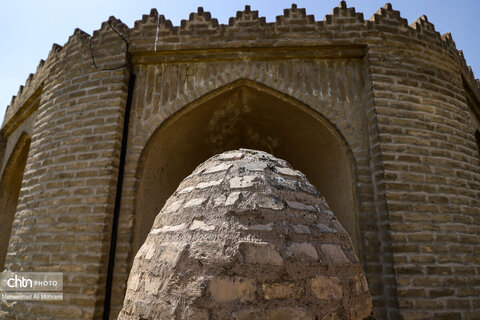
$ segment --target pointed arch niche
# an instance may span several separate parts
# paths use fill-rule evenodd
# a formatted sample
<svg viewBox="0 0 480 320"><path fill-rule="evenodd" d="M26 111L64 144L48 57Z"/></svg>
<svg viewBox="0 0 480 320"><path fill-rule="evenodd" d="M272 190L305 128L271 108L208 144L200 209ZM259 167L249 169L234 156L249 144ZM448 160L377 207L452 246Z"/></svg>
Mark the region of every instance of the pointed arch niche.
<svg viewBox="0 0 480 320"><path fill-rule="evenodd" d="M134 241L134 253L138 250L150 230L156 216L163 206L166 200L176 189L179 183L200 164L211 156L229 150L240 148L248 148L266 151L289 162L293 167L303 172L309 180L325 197L332 210L349 233L358 251L359 247L359 237L354 172L353 156L342 136L332 124L317 112L296 100L262 85L248 80L240 80L208 94L187 106L166 120L151 136L142 153L137 173L138 178L136 208L136 221Z"/></svg>
<svg viewBox="0 0 480 320"><path fill-rule="evenodd" d="M15 214L21 186L25 167L28 155L31 140L28 134L23 133L18 140L5 166L0 182L0 265L0 270L3 270L4 265L7 252L12 225Z"/></svg>

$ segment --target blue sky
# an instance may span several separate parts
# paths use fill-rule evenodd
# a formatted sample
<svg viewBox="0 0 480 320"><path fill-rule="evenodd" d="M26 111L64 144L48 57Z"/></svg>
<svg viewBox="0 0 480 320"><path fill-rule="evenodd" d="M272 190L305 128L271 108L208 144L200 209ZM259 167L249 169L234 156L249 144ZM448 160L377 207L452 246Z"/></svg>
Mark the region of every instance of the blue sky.
<svg viewBox="0 0 480 320"><path fill-rule="evenodd" d="M54 42L63 45L77 27L90 34L112 15L120 19L130 27L145 14L149 13L151 8L155 8L175 25L179 25L182 19L188 19L189 13L201 6L221 23L228 23L228 18L235 15L237 10L242 10L247 3L269 22L274 21L276 16L283 14L283 9L291 6L292 2L297 3L298 7L306 8L308 14L313 14L316 20L321 20L341 1L337 0L307 0L303 1L281 0L262 0L238 1L216 0L189 1L185 0L156 0L87 0L77 1L61 0L25 0L21 1L0 0L0 38L2 42L0 53L0 121L2 123L6 107L30 73L34 73L41 58L45 60ZM472 66L476 78L480 78L480 38L478 34L480 30L480 0L391 0L393 8L400 11L402 16L410 23L422 15L426 15L440 33L451 32L457 48L463 50L468 64ZM357 8L357 12L363 12L366 20L388 1L382 0L349 0L346 5Z"/></svg>

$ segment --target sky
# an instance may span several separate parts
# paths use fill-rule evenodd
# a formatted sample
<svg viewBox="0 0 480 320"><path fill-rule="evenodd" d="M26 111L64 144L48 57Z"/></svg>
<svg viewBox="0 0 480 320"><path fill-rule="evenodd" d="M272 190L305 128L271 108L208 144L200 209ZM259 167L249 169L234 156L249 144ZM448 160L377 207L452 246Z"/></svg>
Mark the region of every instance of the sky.
<svg viewBox="0 0 480 320"><path fill-rule="evenodd" d="M259 16L266 17L267 22L274 22L276 16L283 14L283 9L291 7L294 2L301 8L306 8L307 14L313 14L317 21L323 20L324 16L331 13L332 8L338 6L340 0L242 0L238 1L218 0L167 0L82 0L78 1L64 0L0 0L0 37L1 41L0 52L0 123L3 122L6 107L10 104L12 96L17 94L20 85L24 84L29 74L34 73L41 59L46 59L53 43L64 44L77 27L90 34L112 15L126 23L129 27L133 27L135 21L141 19L143 14L148 14L151 8L155 8L177 27L182 19L188 19L189 14L201 6L220 22L227 25L229 17L236 15L236 11L243 10L245 5L251 5L251 10L259 10ZM390 0L394 9L400 11L402 17L407 19L409 24L422 15L426 15L429 21L433 23L440 34L451 32L457 48L463 51L468 64L472 67L476 78L480 78L480 19L478 15L480 11L480 0ZM365 20L369 18L388 0L349 0L347 6L356 8L357 12L363 12Z"/></svg>

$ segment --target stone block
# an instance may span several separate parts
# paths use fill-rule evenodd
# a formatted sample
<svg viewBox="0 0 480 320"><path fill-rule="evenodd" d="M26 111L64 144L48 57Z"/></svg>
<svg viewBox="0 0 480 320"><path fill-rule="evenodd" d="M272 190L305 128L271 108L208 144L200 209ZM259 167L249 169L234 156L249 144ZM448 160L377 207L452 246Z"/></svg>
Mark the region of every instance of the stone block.
<svg viewBox="0 0 480 320"><path fill-rule="evenodd" d="M289 207L296 210L303 210L308 211L315 212L316 210L314 206L305 204L300 202L290 201L287 200L287 203L288 207Z"/></svg>
<svg viewBox="0 0 480 320"><path fill-rule="evenodd" d="M173 213L178 210L181 206L183 202L183 200L177 200L167 205L165 209L164 208L164 213Z"/></svg>
<svg viewBox="0 0 480 320"><path fill-rule="evenodd" d="M284 175L292 176L296 177L300 177L301 175L298 171L288 168L276 166L274 170Z"/></svg>
<svg viewBox="0 0 480 320"><path fill-rule="evenodd" d="M248 175L250 176L243 176L231 178L229 181L230 185L230 188L245 188L250 187L254 185L254 182L257 177L253 175Z"/></svg>
<svg viewBox="0 0 480 320"><path fill-rule="evenodd" d="M320 250L324 253L329 264L340 265L346 264L350 263L350 261L346 256L344 252L340 246L339 245L327 244L323 244L320 246Z"/></svg>
<svg viewBox="0 0 480 320"><path fill-rule="evenodd" d="M228 170L232 165L233 164L226 163L222 163L222 164L215 166L209 167L202 173L204 174L208 174L215 173Z"/></svg>
<svg viewBox="0 0 480 320"><path fill-rule="evenodd" d="M223 181L223 179L218 179L220 180L215 180L211 181L203 182L200 183L195 186L195 189L204 189L209 188L211 187L220 185Z"/></svg>
<svg viewBox="0 0 480 320"><path fill-rule="evenodd" d="M146 292L152 294L156 295L159 291L161 288L161 286L164 281L164 279L157 277L146 276L144 279L144 283L145 287L144 288Z"/></svg>
<svg viewBox="0 0 480 320"><path fill-rule="evenodd" d="M182 253L185 249L187 245L181 242L165 242L156 248L156 252L158 256L155 261L160 262L164 262L171 265L175 265L179 260Z"/></svg>
<svg viewBox="0 0 480 320"><path fill-rule="evenodd" d="M259 309L244 309L233 312L233 319L236 320L314 320L315 318L311 315L301 308L285 307L280 307L272 309L265 310Z"/></svg>
<svg viewBox="0 0 480 320"><path fill-rule="evenodd" d="M320 319L323 320L339 320L341 319L338 315L337 313L331 313L327 315Z"/></svg>
<svg viewBox="0 0 480 320"><path fill-rule="evenodd" d="M217 242L211 241L194 241L191 245L189 251L189 256L194 259L207 260L214 261L218 261L223 254L223 246Z"/></svg>
<svg viewBox="0 0 480 320"><path fill-rule="evenodd" d="M209 320L210 318L210 314L208 310L196 308L191 306L188 306L186 310L186 320Z"/></svg>
<svg viewBox="0 0 480 320"><path fill-rule="evenodd" d="M128 284L127 284L129 289L135 291L139 288L139 287L140 274L132 274L128 279Z"/></svg>
<svg viewBox="0 0 480 320"><path fill-rule="evenodd" d="M213 299L217 303L248 302L255 299L256 287L255 283L252 279L237 278L215 278L210 281L209 286L209 292Z"/></svg>
<svg viewBox="0 0 480 320"><path fill-rule="evenodd" d="M312 292L318 299L322 300L337 299L341 299L343 295L343 289L341 283L339 279L335 277L321 276L319 275L311 280L311 288Z"/></svg>
<svg viewBox="0 0 480 320"><path fill-rule="evenodd" d="M190 192L196 187L192 186L188 186L190 187L187 187L179 191L178 194L185 194Z"/></svg>
<svg viewBox="0 0 480 320"><path fill-rule="evenodd" d="M213 202L215 207L219 206L224 205L225 202L227 197L224 195L220 195L216 197L213 200Z"/></svg>
<svg viewBox="0 0 480 320"><path fill-rule="evenodd" d="M208 231L212 231L216 229L215 225L209 225L204 222L200 220L194 220L190 226L189 230L197 230Z"/></svg>
<svg viewBox="0 0 480 320"><path fill-rule="evenodd" d="M336 230L325 225L320 223L314 225L314 230L319 232L322 233L334 233L338 232Z"/></svg>
<svg viewBox="0 0 480 320"><path fill-rule="evenodd" d="M149 246L145 248L146 252L145 257L146 260L149 260L154 256L155 252L155 247L150 245Z"/></svg>
<svg viewBox="0 0 480 320"><path fill-rule="evenodd" d="M172 226L168 225L164 226L160 228L157 228L151 231L152 234L157 234L167 232L172 232L179 231L183 229L185 229L186 225L185 223L181 223L183 224L173 225Z"/></svg>
<svg viewBox="0 0 480 320"><path fill-rule="evenodd" d="M363 289L361 279L360 281L359 277L356 276L349 279L349 285L350 287L356 295L359 295L363 293Z"/></svg>
<svg viewBox="0 0 480 320"><path fill-rule="evenodd" d="M268 243L260 242L239 242L239 249L243 256L246 263L251 264L263 264L274 265L279 266L283 264L283 259L280 254L275 248L272 244Z"/></svg>
<svg viewBox="0 0 480 320"><path fill-rule="evenodd" d="M267 175L267 179L275 188L279 189L283 189L296 190L296 182L292 180L287 180L283 177L279 175L274 175L276 176L272 176L268 177Z"/></svg>
<svg viewBox="0 0 480 320"><path fill-rule="evenodd" d="M309 227L305 225L300 224L284 223L285 229L286 232L291 233L306 234L310 234L311 232Z"/></svg>
<svg viewBox="0 0 480 320"><path fill-rule="evenodd" d="M218 156L218 159L221 160L235 160L242 159L244 155L244 153L242 152L234 152L230 153L223 153Z"/></svg>
<svg viewBox="0 0 480 320"><path fill-rule="evenodd" d="M255 198L255 205L259 207L260 208L266 209L277 210L275 211L281 210L284 208L284 204L276 199L266 195L258 194Z"/></svg>
<svg viewBox="0 0 480 320"><path fill-rule="evenodd" d="M301 258L305 258L305 257L312 260L316 260L318 259L318 255L317 251L313 245L308 243L293 243L288 247L287 251L287 255L290 257Z"/></svg>
<svg viewBox="0 0 480 320"><path fill-rule="evenodd" d="M262 286L264 293L264 298L268 300L277 299L298 298L303 294L303 289L299 287L293 283L274 283L270 284L265 282Z"/></svg>
<svg viewBox="0 0 480 320"><path fill-rule="evenodd" d="M288 320L292 319L299 320L313 320L316 318L315 317L308 313L303 309L302 308L284 307L279 307L279 308L267 311L267 318L265 319L272 320Z"/></svg>
<svg viewBox="0 0 480 320"><path fill-rule="evenodd" d="M239 165L249 171L264 171L267 167L268 163L264 161L255 161L253 162L243 162L239 164Z"/></svg>
<svg viewBox="0 0 480 320"><path fill-rule="evenodd" d="M183 207L187 208L196 207L201 205L208 199L204 198L195 198L190 200L185 204L185 206Z"/></svg>
<svg viewBox="0 0 480 320"><path fill-rule="evenodd" d="M241 192L233 192L229 194L225 201L225 206L227 206L234 205L238 200L240 196Z"/></svg>
<svg viewBox="0 0 480 320"><path fill-rule="evenodd" d="M143 301L139 300L141 301L136 301L133 306L133 312L141 316L148 315L150 312L150 305L144 301Z"/></svg>
<svg viewBox="0 0 480 320"><path fill-rule="evenodd" d="M269 224L262 225L258 224L254 225L240 225L240 229L241 228L245 230L264 231L271 231L273 228L274 223L267 223Z"/></svg>

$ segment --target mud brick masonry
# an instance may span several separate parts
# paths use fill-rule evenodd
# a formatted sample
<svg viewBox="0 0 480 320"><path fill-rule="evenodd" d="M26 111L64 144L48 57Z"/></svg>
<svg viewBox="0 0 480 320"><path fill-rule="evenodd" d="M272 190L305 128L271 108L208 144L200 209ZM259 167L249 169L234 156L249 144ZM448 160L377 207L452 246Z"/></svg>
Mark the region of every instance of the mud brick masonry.
<svg viewBox="0 0 480 320"><path fill-rule="evenodd" d="M0 266L13 271L64 271L64 300L59 302L0 302L0 319L78 319L117 318L124 302L128 277L135 258L165 203L179 185L199 165L216 154L241 148L261 150L287 161L316 187L348 234L366 277L376 319L480 319L480 86L449 34L440 35L424 15L410 25L388 3L368 20L342 2L321 22L294 5L269 23L248 5L224 26L200 8L177 27L153 10L130 28L112 16L91 36L77 29L64 46L54 45L49 55L28 78L8 107L0 134ZM258 286L259 295L278 291ZM288 252L279 251L283 260Z"/></svg>

